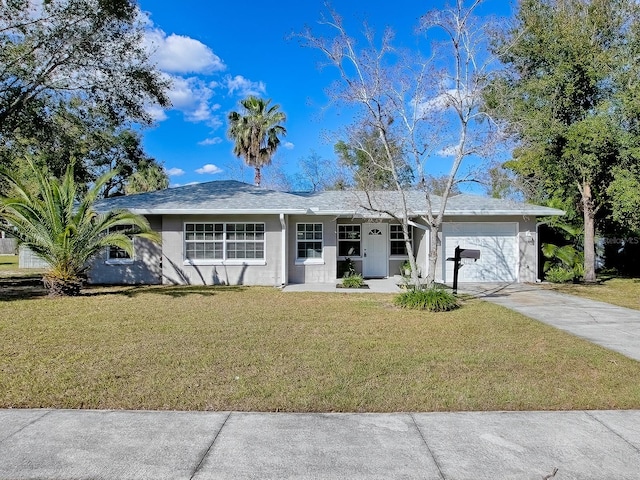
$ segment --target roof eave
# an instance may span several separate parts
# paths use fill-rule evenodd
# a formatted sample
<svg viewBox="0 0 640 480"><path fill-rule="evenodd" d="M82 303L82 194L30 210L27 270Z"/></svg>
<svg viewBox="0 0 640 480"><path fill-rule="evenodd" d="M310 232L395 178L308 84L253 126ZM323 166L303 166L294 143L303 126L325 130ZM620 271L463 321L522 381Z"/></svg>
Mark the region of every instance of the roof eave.
<svg viewBox="0 0 640 480"><path fill-rule="evenodd" d="M142 215L262 215L273 215L286 214L290 215L297 214L307 214L307 209L205 209L198 209L152 208L126 208L131 212Z"/></svg>

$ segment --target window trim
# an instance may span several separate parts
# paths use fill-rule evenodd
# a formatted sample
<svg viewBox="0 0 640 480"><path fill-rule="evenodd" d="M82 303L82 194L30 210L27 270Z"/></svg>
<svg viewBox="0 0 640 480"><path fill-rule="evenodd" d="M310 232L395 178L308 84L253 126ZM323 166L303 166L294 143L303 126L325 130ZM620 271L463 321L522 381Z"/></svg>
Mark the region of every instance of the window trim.
<svg viewBox="0 0 640 480"><path fill-rule="evenodd" d="M128 235L132 241L134 254L131 256L117 258L117 257L111 258L111 248L118 248L118 250L123 250L118 247L110 246L106 246L105 259L105 264L110 265L126 265L133 264L136 260L136 237L132 234ZM112 229L115 230L122 228L122 229L133 228L133 225L115 225ZM107 229L107 234L110 229Z"/></svg>
<svg viewBox="0 0 640 480"><path fill-rule="evenodd" d="M336 244L337 252L337 258L340 260L344 260L347 258L359 260L363 258L362 255L363 248L362 245L363 240L362 237L362 224L358 223L341 223L337 225L337 246ZM360 244L360 255L340 255L340 242L351 241L355 240L344 239L340 240L340 227L344 226L357 226L360 230L360 235L358 241Z"/></svg>
<svg viewBox="0 0 640 480"><path fill-rule="evenodd" d="M297 222L295 232L295 265L323 264L325 263L324 258L324 226L323 222ZM320 239L321 249L321 257L298 257L299 250L298 246L300 242L310 242L315 241L315 239L311 240L303 239L305 240L299 240L298 237L299 230L298 229L300 225L314 225L314 233L315 231L315 226L320 224L321 228L322 238Z"/></svg>
<svg viewBox="0 0 640 480"><path fill-rule="evenodd" d="M191 266L224 265L266 265L267 247L267 235L266 222L252 221L247 221L243 222L239 221L183 221L183 265ZM262 242L263 246L264 258L227 258L227 244L237 242L243 243L252 242ZM195 242L222 243L222 258L193 259L187 258L187 243L197 243ZM263 225L263 240L229 240L227 237L227 225L249 225ZM222 240L195 240L191 241L187 240L187 225L206 224L214 225L213 233L215 234L215 224L222 224Z"/></svg>
<svg viewBox="0 0 640 480"><path fill-rule="evenodd" d="M396 223L389 223L389 259L408 259L409 257L408 253L402 254L392 254L392 246L393 242L400 242L400 241L404 243L404 238L398 239L391 239L392 231L394 226L400 227L400 231L402 234L402 224ZM412 249L415 247L413 240L414 240L413 235L413 227L409 224L408 228Z"/></svg>

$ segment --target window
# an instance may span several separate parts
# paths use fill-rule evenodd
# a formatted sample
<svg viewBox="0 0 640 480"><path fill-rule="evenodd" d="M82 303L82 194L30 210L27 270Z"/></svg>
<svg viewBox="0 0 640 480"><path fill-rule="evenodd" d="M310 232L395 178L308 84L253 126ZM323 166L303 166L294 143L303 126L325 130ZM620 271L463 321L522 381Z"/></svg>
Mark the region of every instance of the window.
<svg viewBox="0 0 640 480"><path fill-rule="evenodd" d="M109 246L107 250L107 261L125 262L129 261L133 261L129 254L123 249L119 247L115 246ZM113 233L124 233L128 234L127 236L133 240L132 234L134 228L130 225L118 225L113 227L109 228L108 232Z"/></svg>
<svg viewBox="0 0 640 480"><path fill-rule="evenodd" d="M301 224L297 224L297 236L296 240L297 246L297 259L322 259L323 227L322 223L318 223L312 224L303 223Z"/></svg>
<svg viewBox="0 0 640 480"><path fill-rule="evenodd" d="M402 229L402 225L392 224L391 223L389 233L390 231L390 255L395 256L406 256L409 254L407 252ZM410 241L412 238L412 227L408 226L408 230Z"/></svg>
<svg viewBox="0 0 640 480"><path fill-rule="evenodd" d="M265 230L264 223L185 223L185 256L187 260L248 260L258 259L265 260Z"/></svg>
<svg viewBox="0 0 640 480"><path fill-rule="evenodd" d="M361 257L361 225L338 225L338 255L344 257Z"/></svg>

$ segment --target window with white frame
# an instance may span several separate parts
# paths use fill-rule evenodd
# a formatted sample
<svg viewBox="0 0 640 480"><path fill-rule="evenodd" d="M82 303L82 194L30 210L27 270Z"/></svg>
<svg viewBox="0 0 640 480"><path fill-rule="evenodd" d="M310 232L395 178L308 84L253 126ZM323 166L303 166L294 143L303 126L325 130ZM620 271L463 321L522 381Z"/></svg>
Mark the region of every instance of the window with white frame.
<svg viewBox="0 0 640 480"><path fill-rule="evenodd" d="M296 240L297 254L298 259L322 259L323 237L323 223L299 223L296 228L297 232Z"/></svg>
<svg viewBox="0 0 640 480"><path fill-rule="evenodd" d="M402 228L402 225L395 224L391 224L389 229L390 241L390 256L408 256ZM409 226L408 229L409 239L412 240L412 227Z"/></svg>
<svg viewBox="0 0 640 480"><path fill-rule="evenodd" d="M265 260L265 223L227 223L191 222L185 224L185 258L190 261L197 260Z"/></svg>
<svg viewBox="0 0 640 480"><path fill-rule="evenodd" d="M345 225L338 225L338 255L342 257L361 257L361 225Z"/></svg>
<svg viewBox="0 0 640 480"><path fill-rule="evenodd" d="M107 261L125 262L129 261L133 261L130 255L123 249L119 247L111 245L107 249ZM132 235L134 228L130 225L116 225L108 229L108 232L113 233L125 233L133 242L134 240Z"/></svg>

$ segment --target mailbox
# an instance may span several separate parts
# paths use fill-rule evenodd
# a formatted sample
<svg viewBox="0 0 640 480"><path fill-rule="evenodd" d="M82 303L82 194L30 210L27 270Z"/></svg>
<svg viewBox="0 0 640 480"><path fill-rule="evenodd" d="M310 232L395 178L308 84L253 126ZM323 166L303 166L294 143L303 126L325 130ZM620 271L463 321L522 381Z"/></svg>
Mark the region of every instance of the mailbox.
<svg viewBox="0 0 640 480"><path fill-rule="evenodd" d="M472 249L463 249L458 246L455 249L455 255L452 259L451 257L447 258L447 261L454 261L454 268L453 291L454 294L457 294L458 278L458 272L461 267L466 263L472 263L476 261L480 258L480 250Z"/></svg>

